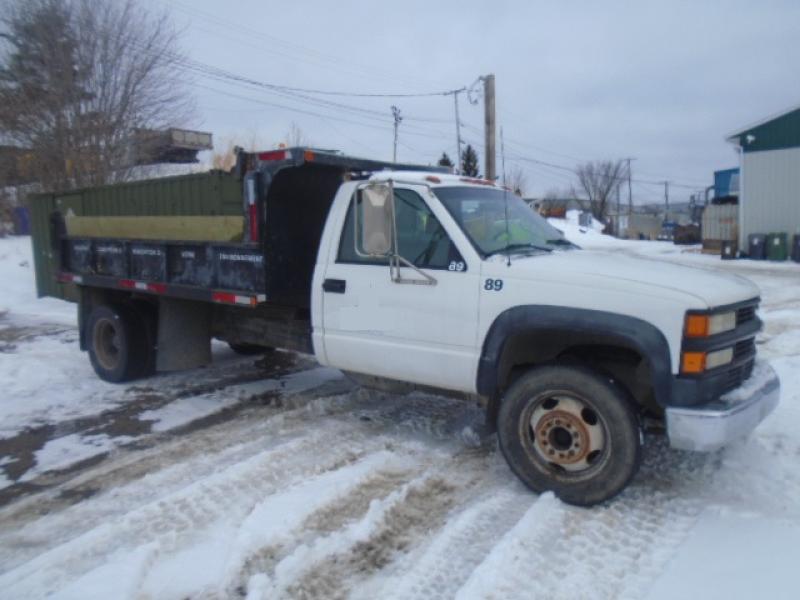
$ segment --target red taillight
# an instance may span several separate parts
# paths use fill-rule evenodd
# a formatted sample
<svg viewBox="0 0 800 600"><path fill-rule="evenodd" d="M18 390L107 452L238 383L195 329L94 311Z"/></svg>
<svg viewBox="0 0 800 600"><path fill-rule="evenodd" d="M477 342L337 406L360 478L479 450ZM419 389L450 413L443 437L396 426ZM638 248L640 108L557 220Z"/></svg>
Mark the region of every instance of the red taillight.
<svg viewBox="0 0 800 600"><path fill-rule="evenodd" d="M291 158L291 151L281 149L277 150L262 152L257 154L258 159L262 161L274 161L287 160Z"/></svg>

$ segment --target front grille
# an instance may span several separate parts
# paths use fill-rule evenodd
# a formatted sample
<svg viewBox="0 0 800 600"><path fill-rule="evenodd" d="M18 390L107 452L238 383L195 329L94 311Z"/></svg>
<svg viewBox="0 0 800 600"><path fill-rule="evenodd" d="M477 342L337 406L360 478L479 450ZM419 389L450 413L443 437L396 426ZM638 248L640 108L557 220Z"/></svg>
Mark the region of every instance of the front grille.
<svg viewBox="0 0 800 600"><path fill-rule="evenodd" d="M752 305L746 306L739 308L736 312L736 323L737 327L754 319L756 314L757 305Z"/></svg>
<svg viewBox="0 0 800 600"><path fill-rule="evenodd" d="M750 338L748 339L739 341L734 345L733 354L733 362L737 362L751 355L755 355L755 338Z"/></svg>
<svg viewBox="0 0 800 600"><path fill-rule="evenodd" d="M721 392L723 393L730 391L738 387L751 376L754 365L754 360L752 359L744 363L733 368L727 373L725 383Z"/></svg>

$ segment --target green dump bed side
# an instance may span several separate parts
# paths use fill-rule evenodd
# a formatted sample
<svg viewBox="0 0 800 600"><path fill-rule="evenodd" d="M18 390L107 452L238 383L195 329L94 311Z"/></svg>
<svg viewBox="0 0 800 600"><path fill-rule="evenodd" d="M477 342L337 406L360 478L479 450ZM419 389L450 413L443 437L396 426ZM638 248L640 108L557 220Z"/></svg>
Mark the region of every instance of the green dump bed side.
<svg viewBox="0 0 800 600"><path fill-rule="evenodd" d="M128 219L128 225L132 222L137 227L158 225L159 217L164 217L163 222L175 223L177 217L232 217L223 221L230 227L242 218L242 182L234 175L219 170L194 174L109 185L55 194L40 194L31 196L29 200L31 214L33 250L38 295L73 300L74 289L72 285L60 283L55 279L58 270L53 213L60 212L69 225L70 221L80 222L86 235L86 228L99 227L97 237L109 236L106 231L99 231L101 225L124 225L127 218L139 217L148 219ZM221 220L186 219L194 229L190 239L214 239L215 231L198 232L196 228L204 223L218 224Z"/></svg>

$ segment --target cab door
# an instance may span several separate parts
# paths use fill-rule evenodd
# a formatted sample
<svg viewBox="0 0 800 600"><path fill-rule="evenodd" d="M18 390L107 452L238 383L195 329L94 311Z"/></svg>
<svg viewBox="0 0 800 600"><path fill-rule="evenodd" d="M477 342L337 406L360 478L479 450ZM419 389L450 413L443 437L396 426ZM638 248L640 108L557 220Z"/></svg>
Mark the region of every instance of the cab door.
<svg viewBox="0 0 800 600"><path fill-rule="evenodd" d="M328 363L340 369L473 393L478 359L477 336L479 285L479 263L476 255L449 215L428 188L422 186L394 187L394 205L398 253L419 271L402 263L398 268L402 282L393 281L387 259L366 258L355 251L356 227L362 223L353 215L360 201L359 191L354 195L346 214L341 216L339 243L331 248L322 286L323 342Z"/></svg>

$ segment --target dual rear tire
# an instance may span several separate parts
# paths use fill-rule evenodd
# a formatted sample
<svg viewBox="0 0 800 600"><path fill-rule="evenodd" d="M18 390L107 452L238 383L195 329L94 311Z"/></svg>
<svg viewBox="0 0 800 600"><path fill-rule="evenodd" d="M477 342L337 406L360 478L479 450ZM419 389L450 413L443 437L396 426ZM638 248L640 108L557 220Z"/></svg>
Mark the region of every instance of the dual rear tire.
<svg viewBox="0 0 800 600"><path fill-rule="evenodd" d="M154 328L146 316L130 307L122 305L98 305L91 312L86 324L86 336L90 361L97 375L106 382L118 383L133 380L153 373L155 369L155 344L153 333Z"/></svg>

